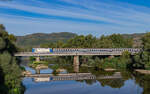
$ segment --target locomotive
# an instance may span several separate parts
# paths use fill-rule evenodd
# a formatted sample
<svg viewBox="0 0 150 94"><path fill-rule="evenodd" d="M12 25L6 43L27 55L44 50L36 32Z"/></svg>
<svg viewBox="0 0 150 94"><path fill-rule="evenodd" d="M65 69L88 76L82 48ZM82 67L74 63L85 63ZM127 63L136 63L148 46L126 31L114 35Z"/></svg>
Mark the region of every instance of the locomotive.
<svg viewBox="0 0 150 94"><path fill-rule="evenodd" d="M53 53L53 49L51 48L32 48L32 52L35 53Z"/></svg>

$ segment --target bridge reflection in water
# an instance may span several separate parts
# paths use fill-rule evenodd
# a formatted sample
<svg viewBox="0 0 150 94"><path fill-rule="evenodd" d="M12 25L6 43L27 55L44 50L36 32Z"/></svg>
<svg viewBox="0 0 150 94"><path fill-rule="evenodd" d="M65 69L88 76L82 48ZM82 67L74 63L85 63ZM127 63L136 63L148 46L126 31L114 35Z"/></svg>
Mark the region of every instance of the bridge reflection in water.
<svg viewBox="0 0 150 94"><path fill-rule="evenodd" d="M98 76L98 77L94 75L93 75L90 73L75 73L61 74L54 75L52 74L36 74L26 75L26 77L30 77L33 78L33 81L38 82L42 82L57 81L72 80L83 80L98 79L121 79L122 77L120 73L121 72L116 72L111 76Z"/></svg>

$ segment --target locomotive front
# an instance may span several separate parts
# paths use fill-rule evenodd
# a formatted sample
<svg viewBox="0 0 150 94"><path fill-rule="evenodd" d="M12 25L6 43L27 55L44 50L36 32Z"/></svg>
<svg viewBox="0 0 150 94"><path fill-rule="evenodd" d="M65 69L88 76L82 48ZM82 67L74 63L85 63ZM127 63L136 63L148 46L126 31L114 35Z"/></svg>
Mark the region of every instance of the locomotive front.
<svg viewBox="0 0 150 94"><path fill-rule="evenodd" d="M32 48L32 52L35 53L53 53L53 49L51 48Z"/></svg>

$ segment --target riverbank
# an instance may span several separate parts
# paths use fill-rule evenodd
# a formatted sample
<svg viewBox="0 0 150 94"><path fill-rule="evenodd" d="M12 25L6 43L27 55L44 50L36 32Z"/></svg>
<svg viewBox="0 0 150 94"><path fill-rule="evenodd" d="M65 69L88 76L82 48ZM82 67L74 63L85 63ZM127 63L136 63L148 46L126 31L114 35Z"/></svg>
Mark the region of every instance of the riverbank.
<svg viewBox="0 0 150 94"><path fill-rule="evenodd" d="M142 74L150 74L150 70L137 69L135 71Z"/></svg>

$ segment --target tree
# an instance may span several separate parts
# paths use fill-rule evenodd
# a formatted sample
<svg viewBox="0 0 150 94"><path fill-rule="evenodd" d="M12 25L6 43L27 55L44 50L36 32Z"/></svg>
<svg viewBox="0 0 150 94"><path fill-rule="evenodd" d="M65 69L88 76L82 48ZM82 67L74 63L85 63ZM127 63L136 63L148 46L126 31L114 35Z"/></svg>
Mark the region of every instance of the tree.
<svg viewBox="0 0 150 94"><path fill-rule="evenodd" d="M101 35L103 36L99 37L101 38L97 40L97 48L112 48L113 47L113 43L112 42L108 37L108 36Z"/></svg>
<svg viewBox="0 0 150 94"><path fill-rule="evenodd" d="M8 36L9 40L10 40L14 42L16 42L17 39L16 38L13 34L11 34Z"/></svg>
<svg viewBox="0 0 150 94"><path fill-rule="evenodd" d="M3 38L0 37L0 50L4 49L6 46L6 44Z"/></svg>
<svg viewBox="0 0 150 94"><path fill-rule="evenodd" d="M150 32L148 33L146 33L142 38L143 50L146 51L150 52Z"/></svg>
<svg viewBox="0 0 150 94"><path fill-rule="evenodd" d="M148 33L146 33L142 38L143 51L139 54L135 56L134 55L134 59L135 63L132 65L138 68L141 68L150 69L150 32Z"/></svg>
<svg viewBox="0 0 150 94"><path fill-rule="evenodd" d="M133 40L132 39L124 38L122 35L118 34L113 34L109 36L105 36L103 34L97 41L97 47L100 48L128 48L132 47L133 43Z"/></svg>
<svg viewBox="0 0 150 94"><path fill-rule="evenodd" d="M24 89L21 82L21 71L22 71L19 65L18 66L18 62L17 60L13 55L16 50L17 52L17 49L13 42L15 38L13 35L9 35L6 31L5 28L1 23L0 26L0 80L4 83L0 83L0 93L3 94L19 94L23 93Z"/></svg>
<svg viewBox="0 0 150 94"><path fill-rule="evenodd" d="M122 36L123 35L117 34L113 34L109 36L109 40L111 40L113 44L113 48L128 48L132 47L133 43L131 42L134 40L130 39L127 39Z"/></svg>
<svg viewBox="0 0 150 94"><path fill-rule="evenodd" d="M56 42L56 48L63 48L64 43L63 42L59 40L59 41Z"/></svg>

